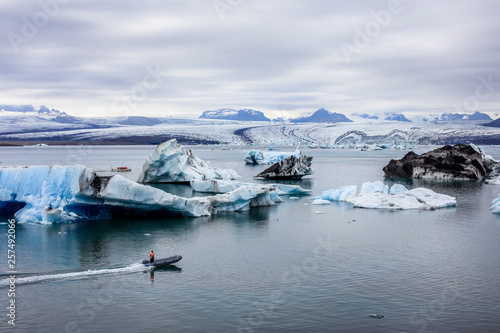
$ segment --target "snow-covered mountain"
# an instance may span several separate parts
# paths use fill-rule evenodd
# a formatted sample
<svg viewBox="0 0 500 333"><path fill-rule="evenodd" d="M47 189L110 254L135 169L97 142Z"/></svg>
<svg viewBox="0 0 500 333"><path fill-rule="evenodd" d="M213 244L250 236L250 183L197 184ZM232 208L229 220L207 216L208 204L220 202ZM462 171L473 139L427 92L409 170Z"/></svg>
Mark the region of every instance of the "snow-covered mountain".
<svg viewBox="0 0 500 333"><path fill-rule="evenodd" d="M403 114L399 113L398 113L386 113L385 116L385 120L390 121L410 122L412 121L408 119Z"/></svg>
<svg viewBox="0 0 500 333"><path fill-rule="evenodd" d="M353 121L349 119L343 114L339 113L333 113L323 108L322 108L312 113L314 114L304 116L297 118L290 119L291 122L296 123L304 123L308 122L323 123L350 122Z"/></svg>
<svg viewBox="0 0 500 333"><path fill-rule="evenodd" d="M217 119L226 120L249 121L272 121L264 115L261 111L250 109L242 109L238 110L230 109L219 109L217 110L210 110L204 111L202 115L198 118L203 119Z"/></svg>
<svg viewBox="0 0 500 333"><path fill-rule="evenodd" d="M366 113L362 114L356 113L351 114L354 116L355 116L365 119L371 119L376 120L380 118L376 115L370 115Z"/></svg>
<svg viewBox="0 0 500 333"><path fill-rule="evenodd" d="M491 121L492 119L490 116L484 113L478 112L477 111L473 114L445 113L441 115L440 119L438 120L443 121L479 121L477 120L486 121Z"/></svg>

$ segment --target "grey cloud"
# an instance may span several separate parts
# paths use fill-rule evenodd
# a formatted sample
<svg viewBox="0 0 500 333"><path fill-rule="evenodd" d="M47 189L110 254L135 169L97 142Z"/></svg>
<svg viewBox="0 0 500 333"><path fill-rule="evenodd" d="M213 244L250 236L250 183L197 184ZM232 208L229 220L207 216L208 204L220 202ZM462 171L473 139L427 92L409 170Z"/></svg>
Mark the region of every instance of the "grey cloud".
<svg viewBox="0 0 500 333"><path fill-rule="evenodd" d="M252 107L266 112L287 113L293 117L304 111L324 107L341 113L395 111L426 113L445 111L474 93L479 77L492 74L495 81L500 82L499 58L500 44L498 40L500 25L495 16L500 6L496 1L418 1L401 0L402 13L391 17L389 24L373 37L368 45L352 56L352 62L346 61L340 47L341 43L355 44L356 29L361 29L374 20L373 13L387 10L389 1L285 1L243 0L220 19L212 1L139 1L124 3L120 1L72 1L60 6L56 15L15 54L6 35L11 31L22 36L23 17L30 19L41 9L36 3L1 3L0 26L3 36L0 42L0 99L4 103L44 104L78 115L106 113L114 99L130 92L147 74L146 67L158 65L166 75L159 87L148 92L147 99L131 112L144 115L163 115L184 113L199 114L204 110L221 107ZM479 104L479 111L498 112L500 84L496 84L495 93Z"/></svg>

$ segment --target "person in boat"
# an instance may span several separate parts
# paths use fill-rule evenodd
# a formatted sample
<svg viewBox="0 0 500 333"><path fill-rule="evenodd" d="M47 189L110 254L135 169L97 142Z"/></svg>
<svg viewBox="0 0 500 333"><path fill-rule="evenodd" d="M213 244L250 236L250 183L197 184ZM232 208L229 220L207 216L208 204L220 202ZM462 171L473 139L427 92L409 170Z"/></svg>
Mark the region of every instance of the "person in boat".
<svg viewBox="0 0 500 333"><path fill-rule="evenodd" d="M150 255L150 263L153 263L154 261L154 254L153 250L151 250Z"/></svg>

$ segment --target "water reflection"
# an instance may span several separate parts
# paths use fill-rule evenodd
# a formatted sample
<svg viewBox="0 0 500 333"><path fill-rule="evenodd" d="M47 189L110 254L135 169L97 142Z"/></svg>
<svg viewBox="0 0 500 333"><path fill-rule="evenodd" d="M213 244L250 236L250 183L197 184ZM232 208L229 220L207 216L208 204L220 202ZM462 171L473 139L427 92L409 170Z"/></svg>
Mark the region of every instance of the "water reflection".
<svg viewBox="0 0 500 333"><path fill-rule="evenodd" d="M175 265L167 265L169 266L164 266L155 268L150 270L151 271L146 271L143 273L149 273L150 277L150 281L152 285L155 281L155 273L157 274L156 277L160 276L160 277L165 273L182 273L182 268L179 267Z"/></svg>

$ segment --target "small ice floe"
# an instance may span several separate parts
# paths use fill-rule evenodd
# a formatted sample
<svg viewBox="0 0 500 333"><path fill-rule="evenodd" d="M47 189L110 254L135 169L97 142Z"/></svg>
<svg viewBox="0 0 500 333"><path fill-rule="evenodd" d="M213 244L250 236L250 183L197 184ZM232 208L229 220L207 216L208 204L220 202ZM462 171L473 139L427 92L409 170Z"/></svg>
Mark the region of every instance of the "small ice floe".
<svg viewBox="0 0 500 333"><path fill-rule="evenodd" d="M323 214L326 212L322 211L316 211L315 214Z"/></svg>
<svg viewBox="0 0 500 333"><path fill-rule="evenodd" d="M303 203L303 206L308 206L310 204L306 203Z"/></svg>
<svg viewBox="0 0 500 333"><path fill-rule="evenodd" d="M500 194L498 197L493 200L490 207L490 211L494 214L500 214Z"/></svg>
<svg viewBox="0 0 500 333"><path fill-rule="evenodd" d="M345 186L335 189L333 189L325 191L320 195L319 196L310 198L310 200L323 199L323 200L336 201L346 201L347 198L352 196L356 196L357 186L353 185L347 185L349 186Z"/></svg>
<svg viewBox="0 0 500 333"><path fill-rule="evenodd" d="M57 235L63 235L68 233L66 232L61 231L57 233L59 234Z"/></svg>
<svg viewBox="0 0 500 333"><path fill-rule="evenodd" d="M368 317L370 318L377 319L381 319L385 317L382 315L373 314L369 314Z"/></svg>
<svg viewBox="0 0 500 333"><path fill-rule="evenodd" d="M301 198L297 197L289 197L289 199L294 200L298 200Z"/></svg>
<svg viewBox="0 0 500 333"><path fill-rule="evenodd" d="M334 201L346 201L352 203L355 207L364 208L398 210L409 209L435 209L456 206L456 198L446 195L437 193L425 188L417 188L410 190L400 184L395 184L390 188L381 181L363 183L361 187L360 193L356 196L356 185L345 186L340 188L325 191L319 196L310 199L316 199L312 204L321 204Z"/></svg>
<svg viewBox="0 0 500 333"><path fill-rule="evenodd" d="M151 236L151 234L147 233L145 233L144 236Z"/></svg>
<svg viewBox="0 0 500 333"><path fill-rule="evenodd" d="M312 202L313 205L325 205L330 204L332 203L328 200L321 199L317 199Z"/></svg>

